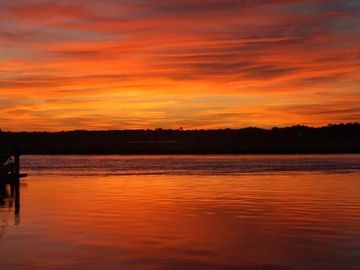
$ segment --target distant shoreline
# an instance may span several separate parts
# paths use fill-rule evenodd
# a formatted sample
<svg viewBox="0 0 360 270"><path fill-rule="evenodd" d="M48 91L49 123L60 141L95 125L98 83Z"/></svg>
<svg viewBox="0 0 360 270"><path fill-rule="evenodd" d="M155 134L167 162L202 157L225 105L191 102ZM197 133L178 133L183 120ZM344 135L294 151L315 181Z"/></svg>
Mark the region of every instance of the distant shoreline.
<svg viewBox="0 0 360 270"><path fill-rule="evenodd" d="M282 128L265 129L255 128L208 130L171 130L167 129L145 130L86 131L46 132L0 132L0 153L16 148L22 155L246 155L257 154L261 155L288 154L353 154L360 153L360 123L340 124L316 128L303 126L297 126Z"/></svg>

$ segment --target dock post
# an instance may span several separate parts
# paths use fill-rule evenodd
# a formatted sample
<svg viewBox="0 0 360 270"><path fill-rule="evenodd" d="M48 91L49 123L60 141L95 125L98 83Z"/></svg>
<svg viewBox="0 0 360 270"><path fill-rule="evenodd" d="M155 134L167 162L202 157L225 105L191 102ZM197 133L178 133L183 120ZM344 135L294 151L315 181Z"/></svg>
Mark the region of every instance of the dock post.
<svg viewBox="0 0 360 270"><path fill-rule="evenodd" d="M16 152L14 156L14 162L15 170L15 174L16 176L20 176L20 156L18 152Z"/></svg>
<svg viewBox="0 0 360 270"><path fill-rule="evenodd" d="M14 145L14 173L17 178L20 179L20 157L19 144L17 139L16 138Z"/></svg>

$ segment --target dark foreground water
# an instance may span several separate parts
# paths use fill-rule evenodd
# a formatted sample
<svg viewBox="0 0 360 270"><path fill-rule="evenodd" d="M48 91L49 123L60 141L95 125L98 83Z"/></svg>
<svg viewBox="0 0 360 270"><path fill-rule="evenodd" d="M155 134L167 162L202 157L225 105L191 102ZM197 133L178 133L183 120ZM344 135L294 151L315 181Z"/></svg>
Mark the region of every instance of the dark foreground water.
<svg viewBox="0 0 360 270"><path fill-rule="evenodd" d="M27 156L22 159L23 169L31 174L19 187L20 202L15 201L18 192L2 186L0 192L0 269L105 269L244 269L248 270L261 269L360 269L360 155L321 155L285 156L163 156L157 157L137 156L95 156L91 157L67 156Z"/></svg>

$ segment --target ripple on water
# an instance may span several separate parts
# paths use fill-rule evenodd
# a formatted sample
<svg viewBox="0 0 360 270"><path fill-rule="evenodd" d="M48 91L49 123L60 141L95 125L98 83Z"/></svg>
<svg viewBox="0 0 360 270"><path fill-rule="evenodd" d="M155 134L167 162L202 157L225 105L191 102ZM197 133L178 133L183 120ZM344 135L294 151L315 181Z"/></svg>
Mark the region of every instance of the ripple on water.
<svg viewBox="0 0 360 270"><path fill-rule="evenodd" d="M20 225L14 225L12 213L13 208L1 208L1 212L11 210L6 218L5 232L1 237L2 223L0 218L0 269L9 269L196 269L359 269L360 261L360 172L339 173L340 167L345 171L360 165L359 156L298 156L257 157L176 157L112 157L59 157L55 159L41 156L38 165L33 157L25 157L24 164L33 172L21 188L21 202ZM102 175L108 170L124 170L129 175ZM249 174L251 167L258 167L258 174ZM74 168L80 169L80 175L68 173ZM322 171L339 162L333 171ZM155 170L162 173L150 175ZM284 166L279 163L289 160ZM56 173L50 167L55 165ZM307 169L319 168L313 172Z"/></svg>

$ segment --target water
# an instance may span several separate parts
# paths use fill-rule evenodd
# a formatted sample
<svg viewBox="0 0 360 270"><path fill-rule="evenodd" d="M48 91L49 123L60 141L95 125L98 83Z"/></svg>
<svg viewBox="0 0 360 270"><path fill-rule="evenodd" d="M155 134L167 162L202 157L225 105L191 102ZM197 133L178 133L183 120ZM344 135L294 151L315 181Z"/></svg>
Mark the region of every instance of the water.
<svg viewBox="0 0 360 270"><path fill-rule="evenodd" d="M23 170L31 174L20 186L20 210L9 190L3 190L0 212L0 269L156 269L238 269L242 270L267 269L360 269L360 155L284 155L280 156L48 156L27 156L22 158Z"/></svg>
<svg viewBox="0 0 360 270"><path fill-rule="evenodd" d="M239 156L235 155L231 156L193 156L188 156L77 156L27 156L22 163L24 170L30 171L32 175L59 175L86 176L101 175L105 176L114 175L194 175L252 174L264 173L269 174L283 172L343 172L360 171L360 155L249 155Z"/></svg>

